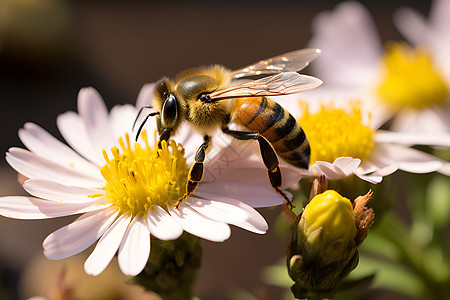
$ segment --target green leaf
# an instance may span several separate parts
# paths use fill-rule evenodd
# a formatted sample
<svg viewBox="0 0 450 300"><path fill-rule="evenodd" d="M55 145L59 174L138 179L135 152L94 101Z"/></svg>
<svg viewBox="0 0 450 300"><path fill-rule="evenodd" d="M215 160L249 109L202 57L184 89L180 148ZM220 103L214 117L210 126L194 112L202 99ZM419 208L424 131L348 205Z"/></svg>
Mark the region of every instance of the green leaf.
<svg viewBox="0 0 450 300"><path fill-rule="evenodd" d="M421 280L409 269L399 264L397 264L391 261L385 261L361 255L358 267L350 274L349 279L356 279L374 274L373 287L386 289L399 292L408 295L418 297L422 295L426 288Z"/></svg>
<svg viewBox="0 0 450 300"><path fill-rule="evenodd" d="M450 215L450 179L445 176L435 176L429 185L427 192L427 218L433 223L435 228L439 230L443 228L449 221Z"/></svg>

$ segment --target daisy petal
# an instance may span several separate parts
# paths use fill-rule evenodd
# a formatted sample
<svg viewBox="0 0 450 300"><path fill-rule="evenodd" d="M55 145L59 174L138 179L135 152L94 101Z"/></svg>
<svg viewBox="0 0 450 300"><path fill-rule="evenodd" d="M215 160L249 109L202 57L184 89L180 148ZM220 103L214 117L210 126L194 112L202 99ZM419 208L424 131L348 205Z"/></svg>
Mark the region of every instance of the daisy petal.
<svg viewBox="0 0 450 300"><path fill-rule="evenodd" d="M99 93L94 88L84 88L80 90L78 98L78 111L81 117L83 118L90 141L96 153L101 154L103 149L109 149L113 147L115 142L108 126L104 126L109 123L108 111Z"/></svg>
<svg viewBox="0 0 450 300"><path fill-rule="evenodd" d="M132 133L132 128L133 122L137 115L137 111L135 107L131 105L116 105L111 109L110 114L110 121L109 123L114 141L121 137L123 137L125 132Z"/></svg>
<svg viewBox="0 0 450 300"><path fill-rule="evenodd" d="M125 234L119 248L118 257L118 261L120 268L125 275L132 276L136 276L144 269L150 254L150 233L146 221L141 217L138 216L134 217Z"/></svg>
<svg viewBox="0 0 450 300"><path fill-rule="evenodd" d="M426 22L424 16L420 14L416 11L405 7L400 9L394 14L393 19L394 23L396 27L401 33L411 44L416 45L425 45L427 42L428 31Z"/></svg>
<svg viewBox="0 0 450 300"><path fill-rule="evenodd" d="M0 197L0 215L10 218L21 219L45 219L71 215L99 210L109 206L112 204L106 204L102 205L98 204L91 205L84 203L61 203L53 201L44 200L32 197L14 196Z"/></svg>
<svg viewBox="0 0 450 300"><path fill-rule="evenodd" d="M138 95L136 103L136 106L138 109L146 105L152 105L152 98L154 90L156 84L154 83L147 83L149 84L145 84L141 89Z"/></svg>
<svg viewBox="0 0 450 300"><path fill-rule="evenodd" d="M103 272L113 258L119 247L129 224L131 220L131 215L121 215L107 230L102 236L98 242L95 248L91 254L86 261L84 267L86 273L91 275L96 276Z"/></svg>
<svg viewBox="0 0 450 300"><path fill-rule="evenodd" d="M100 176L98 168L83 158L77 153L69 147L58 140L36 124L30 123L26 123L23 129L20 129L18 134L21 140L29 150L39 156L58 164L75 169L79 172L84 174L88 177L93 177L93 173L96 177Z"/></svg>
<svg viewBox="0 0 450 300"><path fill-rule="evenodd" d="M150 231L151 235L159 239L164 240L174 240L181 236L183 232L183 228L163 209L159 206L154 206L154 208L148 212L147 219L148 226Z"/></svg>
<svg viewBox="0 0 450 300"><path fill-rule="evenodd" d="M374 140L379 143L392 143L408 145L420 145L437 146L450 147L450 135L442 133L428 134L407 133L403 132L402 133L396 132L382 131L378 130L376 134Z"/></svg>
<svg viewBox="0 0 450 300"><path fill-rule="evenodd" d="M84 157L90 161L98 166L104 165L104 159L101 154L96 152L93 146L90 141L83 119L77 114L74 112L70 111L57 116L57 124L58 128L65 140L73 149L79 153Z"/></svg>
<svg viewBox="0 0 450 300"><path fill-rule="evenodd" d="M386 156L393 160L398 162L399 169L409 172L416 173L427 173L439 170L442 167L443 163L442 161L433 156L418 150L404 147L396 145L385 145L386 152Z"/></svg>
<svg viewBox="0 0 450 300"><path fill-rule="evenodd" d="M99 189L76 187L69 186L57 183L52 181L39 179L30 179L25 182L23 186L26 191L32 195L43 199L50 200L67 203L68 202L78 203L95 202L99 199L90 195L100 194L104 194L105 191L103 189Z"/></svg>
<svg viewBox="0 0 450 300"><path fill-rule="evenodd" d="M201 215L191 208L182 202L177 210L170 205L168 205L168 209L171 216L182 226L184 230L196 236L212 241L216 242L220 242L224 241L230 237L231 233L230 227L227 224L213 221Z"/></svg>
<svg viewBox="0 0 450 300"><path fill-rule="evenodd" d="M363 180L373 184L377 184L381 182L383 178L382 176L372 175L364 175L356 173L355 174L355 175Z"/></svg>
<svg viewBox="0 0 450 300"><path fill-rule="evenodd" d="M49 235L43 242L44 254L47 258L55 260L62 259L76 254L86 249L102 236L117 217L119 212L114 208L109 208L98 212L91 212L83 215L70 224L57 230Z"/></svg>
<svg viewBox="0 0 450 300"><path fill-rule="evenodd" d="M210 218L219 221L225 222L259 234L263 234L268 230L268 225L264 218L254 209L250 206L238 200L224 197L219 197L211 195L209 198L214 199L213 201L209 200L188 198L185 202L197 211ZM217 212L210 213L212 212L202 208L209 205L215 206L215 209L220 210L219 215L224 214L218 218L216 217ZM246 216L243 220L242 217L237 218L233 217L237 214ZM230 217L230 214L234 216Z"/></svg>
<svg viewBox="0 0 450 300"><path fill-rule="evenodd" d="M347 157L339 157L334 161L333 165L337 168L346 176L348 176L354 173L354 172L360 164L361 160L357 158Z"/></svg>
<svg viewBox="0 0 450 300"><path fill-rule="evenodd" d="M190 197L183 202L204 216L212 220L225 223L233 223L243 221L248 218L247 212L239 207L239 201L233 199L229 199L221 197L213 197L214 201L192 197Z"/></svg>
<svg viewBox="0 0 450 300"><path fill-rule="evenodd" d="M19 173L30 179L45 179L64 184L75 186L94 187L98 187L104 185L104 180L101 178L96 179L87 177L76 170L59 165L37 156L31 152L20 148L10 148L6 155L7 162Z"/></svg>

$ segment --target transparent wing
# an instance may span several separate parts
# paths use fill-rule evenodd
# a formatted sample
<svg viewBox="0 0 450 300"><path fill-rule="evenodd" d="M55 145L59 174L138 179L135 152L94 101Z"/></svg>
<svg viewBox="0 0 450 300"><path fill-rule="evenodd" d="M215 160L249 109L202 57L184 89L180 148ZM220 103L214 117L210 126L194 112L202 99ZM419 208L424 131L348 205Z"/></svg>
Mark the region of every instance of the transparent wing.
<svg viewBox="0 0 450 300"><path fill-rule="evenodd" d="M299 74L295 72L284 72L253 81L247 80L240 80L235 83L213 92L209 95L212 101L216 101L240 97L274 96L284 95L298 93L312 89L322 84L321 80L311 76Z"/></svg>
<svg viewBox="0 0 450 300"><path fill-rule="evenodd" d="M283 72L297 72L303 69L321 53L321 49L308 48L294 51L264 60L262 60L252 65L236 70L231 73L234 78L241 78L247 76L270 74L275 74Z"/></svg>

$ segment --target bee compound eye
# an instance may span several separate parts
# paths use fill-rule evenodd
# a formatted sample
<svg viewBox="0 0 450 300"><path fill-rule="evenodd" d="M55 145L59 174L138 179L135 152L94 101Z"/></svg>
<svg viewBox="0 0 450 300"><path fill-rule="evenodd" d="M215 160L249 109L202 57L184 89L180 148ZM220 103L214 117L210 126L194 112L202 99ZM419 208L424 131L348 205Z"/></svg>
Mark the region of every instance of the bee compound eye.
<svg viewBox="0 0 450 300"><path fill-rule="evenodd" d="M211 103L211 99L210 95L206 93L203 93L198 96L198 100L199 100L205 103Z"/></svg>
<svg viewBox="0 0 450 300"><path fill-rule="evenodd" d="M168 94L163 104L161 117L161 121L164 128L173 128L176 122L178 115L178 105L177 98L172 94Z"/></svg>

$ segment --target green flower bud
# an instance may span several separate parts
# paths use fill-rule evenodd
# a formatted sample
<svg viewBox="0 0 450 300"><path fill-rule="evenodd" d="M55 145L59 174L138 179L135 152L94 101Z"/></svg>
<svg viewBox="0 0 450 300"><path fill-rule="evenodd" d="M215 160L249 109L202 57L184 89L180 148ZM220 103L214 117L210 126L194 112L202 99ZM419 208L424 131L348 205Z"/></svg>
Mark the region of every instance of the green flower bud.
<svg viewBox="0 0 450 300"><path fill-rule="evenodd" d="M297 283L291 288L296 298L305 298L314 297L329 298L333 296L337 286L357 265L359 256L356 248L362 241L373 220L373 212L364 206L370 198L371 193L367 194L356 211L351 201L331 189L315 196L293 223L291 241L288 250L287 263L290 277ZM360 210L365 212L364 222L360 222ZM364 232L362 232L360 226L364 224Z"/></svg>

